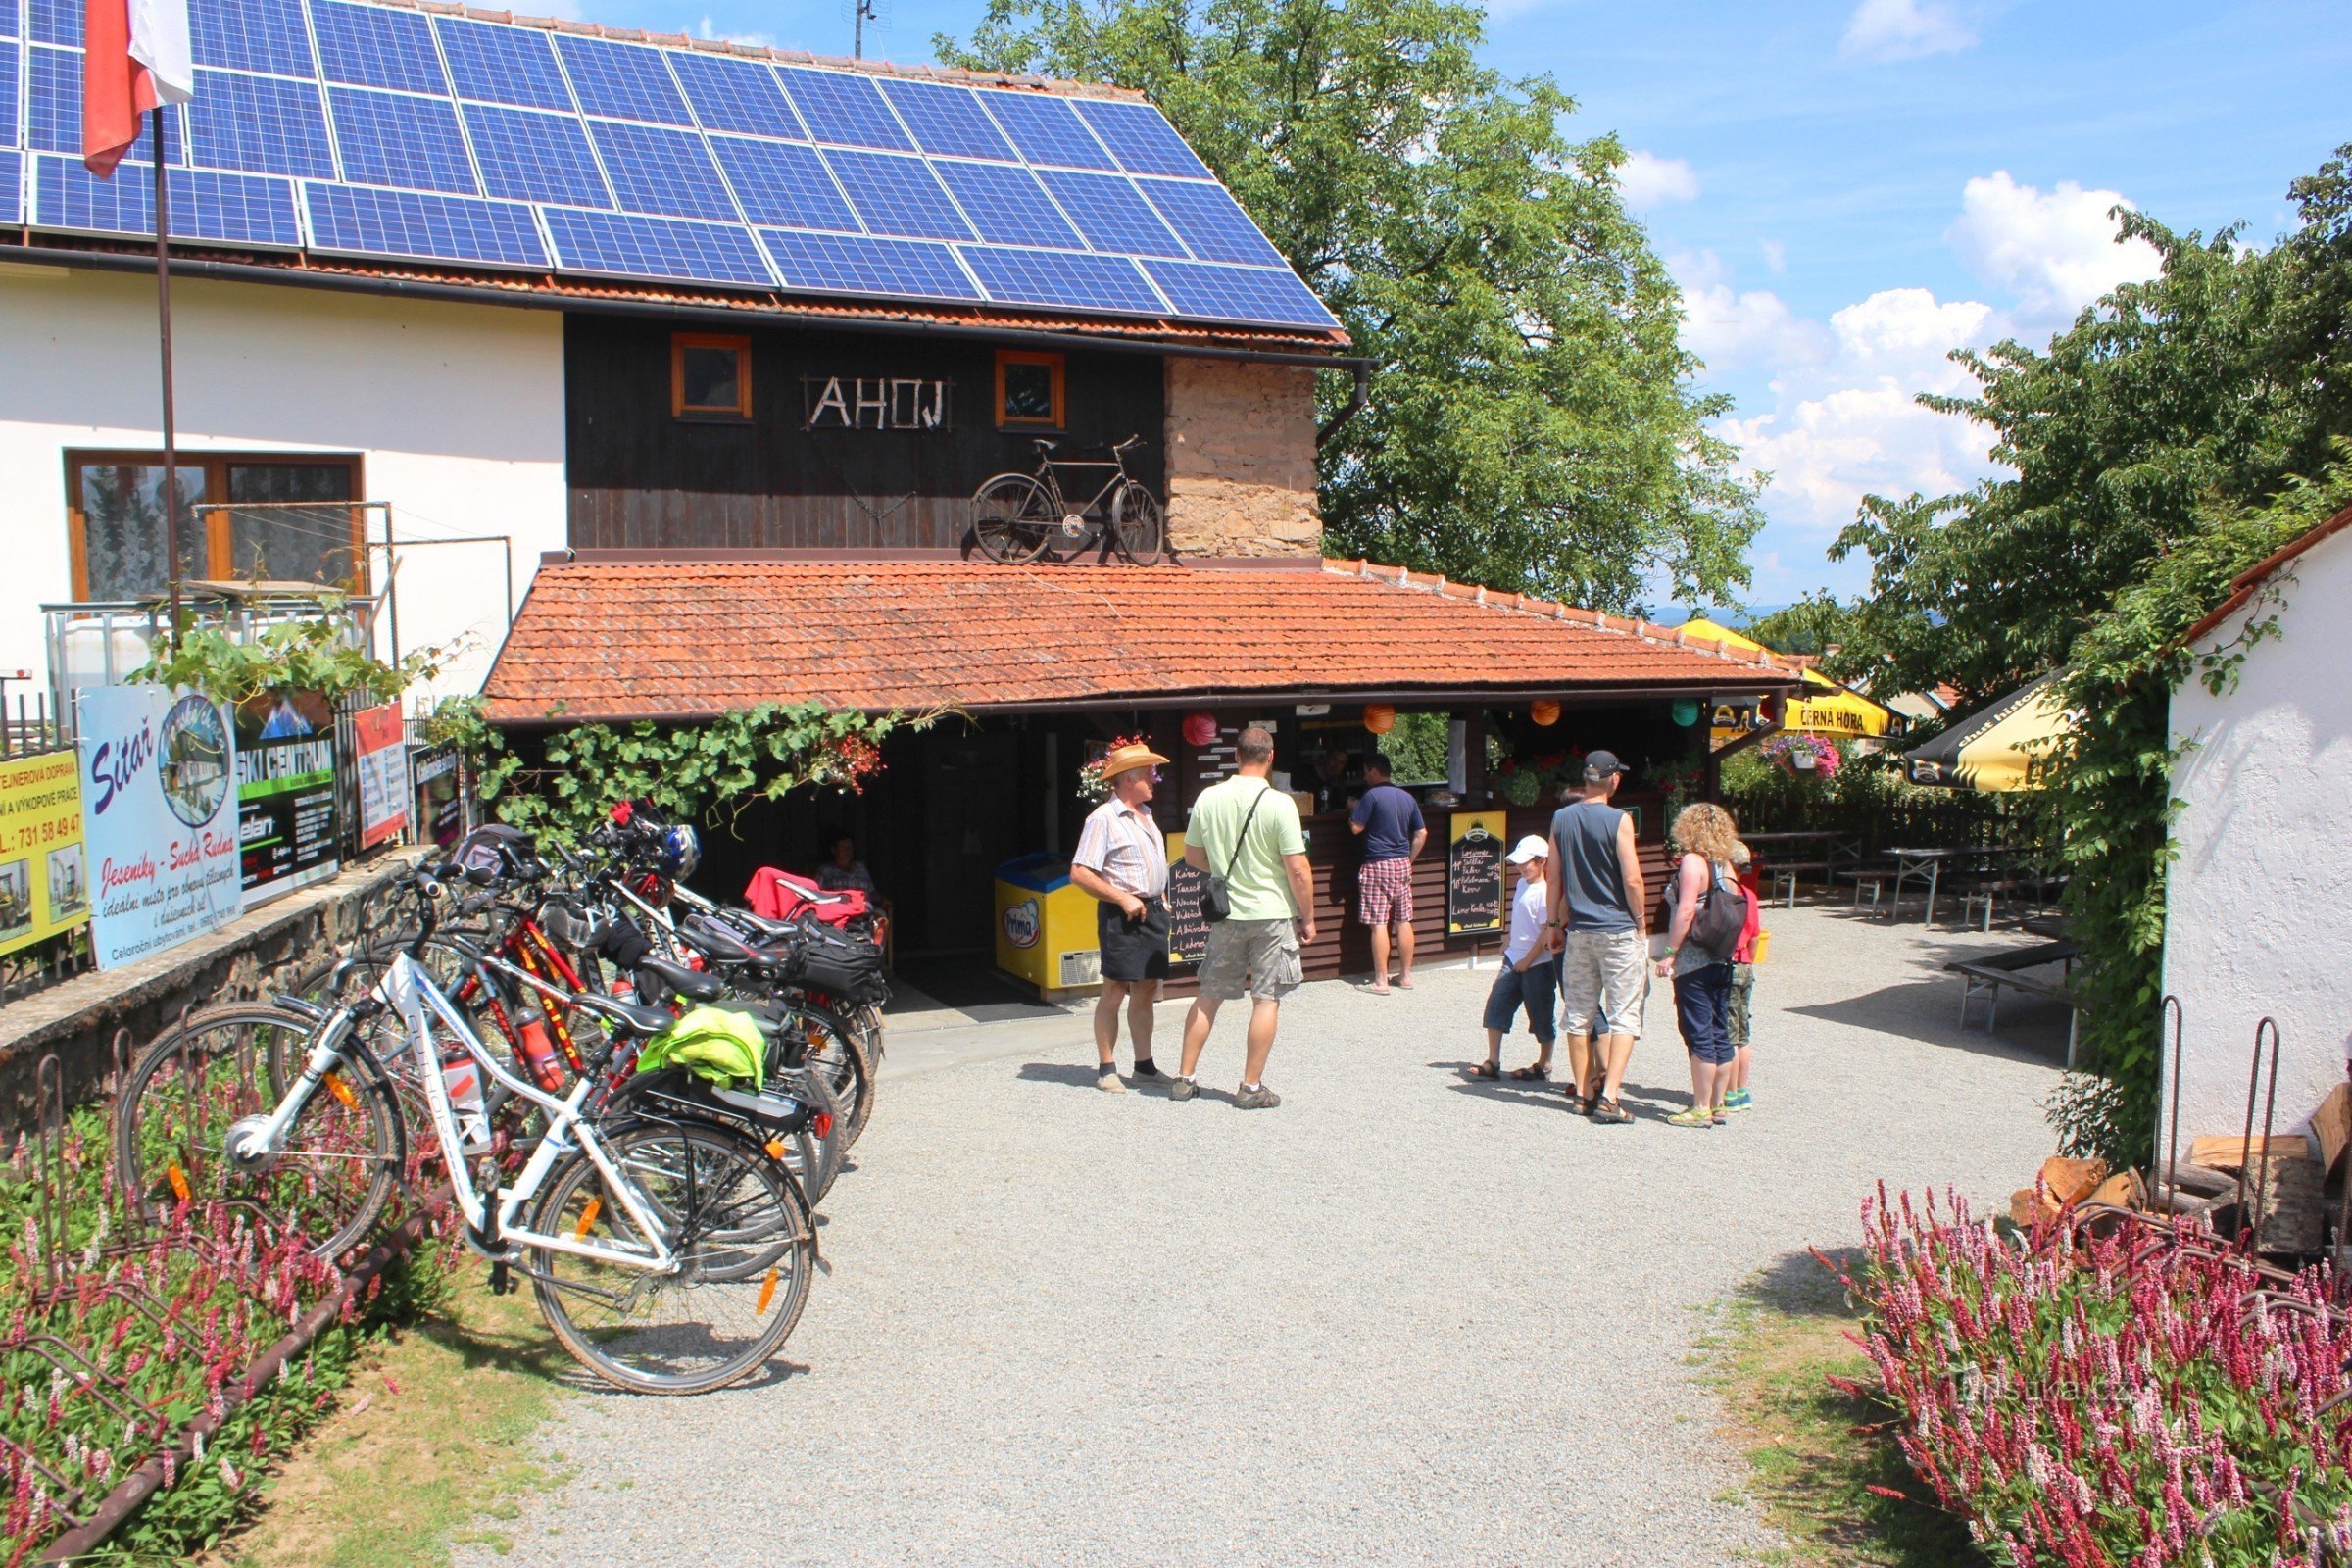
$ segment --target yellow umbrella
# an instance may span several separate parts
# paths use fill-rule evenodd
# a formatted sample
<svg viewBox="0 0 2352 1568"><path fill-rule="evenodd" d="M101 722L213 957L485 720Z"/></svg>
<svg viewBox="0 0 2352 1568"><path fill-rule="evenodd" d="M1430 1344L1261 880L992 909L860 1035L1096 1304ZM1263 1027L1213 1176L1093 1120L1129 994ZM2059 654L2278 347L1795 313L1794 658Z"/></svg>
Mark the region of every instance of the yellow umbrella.
<svg viewBox="0 0 2352 1568"><path fill-rule="evenodd" d="M1996 793L2032 788L2034 760L2048 754L2071 728L2072 720L2047 675L1984 709L1905 757L1913 783L1962 787Z"/></svg>
<svg viewBox="0 0 2352 1568"><path fill-rule="evenodd" d="M1810 668L1803 670L1804 693L1786 704L1782 727L1789 731L1851 738L1886 736L1894 726L1897 716L1887 708ZM1684 628L1687 637L1716 640L1742 652L1771 652L1755 640L1702 617L1686 621Z"/></svg>

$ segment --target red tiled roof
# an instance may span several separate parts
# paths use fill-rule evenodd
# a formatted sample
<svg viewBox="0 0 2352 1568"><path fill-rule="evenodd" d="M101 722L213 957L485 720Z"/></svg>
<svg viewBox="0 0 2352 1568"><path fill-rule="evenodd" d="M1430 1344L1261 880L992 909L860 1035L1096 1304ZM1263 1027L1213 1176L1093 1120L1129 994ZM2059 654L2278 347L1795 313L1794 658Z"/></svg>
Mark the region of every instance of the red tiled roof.
<svg viewBox="0 0 2352 1568"><path fill-rule="evenodd" d="M2300 535L2273 555L2232 578L2230 595L2181 636L2180 642L2184 647L2201 641L2248 604L2271 576L2325 540L2352 526L2352 507L2348 507Z"/></svg>
<svg viewBox="0 0 2352 1568"><path fill-rule="evenodd" d="M806 698L862 710L1156 704L1256 694L1411 697L1469 691L1527 694L1779 689L1796 684L1789 664L1669 629L1366 564L1007 566L955 560L768 560L643 557L543 564L484 688L489 716L500 722L698 715Z"/></svg>

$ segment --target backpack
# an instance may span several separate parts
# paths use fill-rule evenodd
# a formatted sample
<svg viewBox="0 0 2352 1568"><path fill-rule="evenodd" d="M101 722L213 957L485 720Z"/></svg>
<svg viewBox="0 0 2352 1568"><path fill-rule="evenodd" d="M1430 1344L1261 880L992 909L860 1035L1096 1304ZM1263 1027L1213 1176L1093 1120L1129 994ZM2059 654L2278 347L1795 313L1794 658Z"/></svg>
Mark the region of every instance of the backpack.
<svg viewBox="0 0 2352 1568"><path fill-rule="evenodd" d="M1728 961L1737 950L1747 922L1747 900L1744 891L1735 883L1727 883L1710 862L1708 882L1685 941L1719 960Z"/></svg>

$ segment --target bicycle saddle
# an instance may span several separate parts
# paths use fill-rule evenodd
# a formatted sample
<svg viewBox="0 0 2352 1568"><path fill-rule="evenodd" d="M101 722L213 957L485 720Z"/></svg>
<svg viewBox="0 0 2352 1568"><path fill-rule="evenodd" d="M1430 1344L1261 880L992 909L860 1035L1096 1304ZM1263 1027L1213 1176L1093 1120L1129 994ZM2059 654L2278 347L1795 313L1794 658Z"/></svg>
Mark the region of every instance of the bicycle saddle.
<svg viewBox="0 0 2352 1568"><path fill-rule="evenodd" d="M573 1001L581 1008L619 1026L624 1032L651 1036L676 1020L666 1008L629 1002L590 992L579 994Z"/></svg>
<svg viewBox="0 0 2352 1568"><path fill-rule="evenodd" d="M638 988L641 996L662 989L694 1002L712 1002L724 995L727 986L716 977L692 970L682 965L648 956L637 965ZM649 976L655 982L652 987L647 984Z"/></svg>
<svg viewBox="0 0 2352 1568"><path fill-rule="evenodd" d="M711 921L696 916L681 924L678 929L679 935L715 961L724 962L742 962L756 960L760 956L753 947L736 934Z"/></svg>

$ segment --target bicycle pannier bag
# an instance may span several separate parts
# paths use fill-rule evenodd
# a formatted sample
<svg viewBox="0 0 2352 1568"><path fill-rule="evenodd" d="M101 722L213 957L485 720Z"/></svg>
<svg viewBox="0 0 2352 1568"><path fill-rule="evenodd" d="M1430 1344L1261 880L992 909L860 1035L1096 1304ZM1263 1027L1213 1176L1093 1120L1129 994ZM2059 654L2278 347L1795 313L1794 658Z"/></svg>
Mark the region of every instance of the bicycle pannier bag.
<svg viewBox="0 0 2352 1568"><path fill-rule="evenodd" d="M889 996L883 969L883 954L879 944L843 935L823 926L806 926L792 939L796 945L783 978L861 1004L879 1004Z"/></svg>

